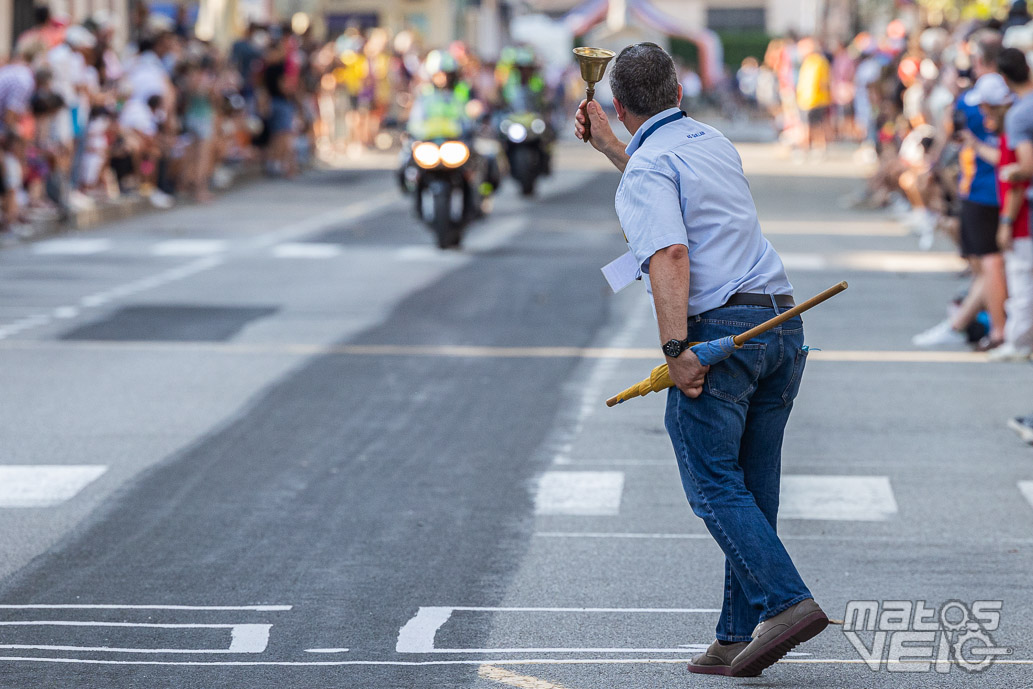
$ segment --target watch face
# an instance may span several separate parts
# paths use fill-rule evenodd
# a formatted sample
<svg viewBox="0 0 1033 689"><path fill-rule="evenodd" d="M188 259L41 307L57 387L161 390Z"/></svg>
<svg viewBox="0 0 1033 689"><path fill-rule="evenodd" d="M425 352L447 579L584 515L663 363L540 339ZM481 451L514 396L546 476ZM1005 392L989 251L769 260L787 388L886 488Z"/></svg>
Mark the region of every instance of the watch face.
<svg viewBox="0 0 1033 689"><path fill-rule="evenodd" d="M682 351L682 344L680 341L672 339L663 345L663 349L665 354L671 357L678 357Z"/></svg>

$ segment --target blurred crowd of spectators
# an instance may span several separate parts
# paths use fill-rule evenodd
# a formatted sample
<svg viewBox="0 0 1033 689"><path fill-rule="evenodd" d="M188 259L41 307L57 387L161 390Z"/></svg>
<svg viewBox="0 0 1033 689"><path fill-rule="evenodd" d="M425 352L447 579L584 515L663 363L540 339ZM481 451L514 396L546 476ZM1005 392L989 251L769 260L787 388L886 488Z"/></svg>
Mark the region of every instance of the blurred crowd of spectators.
<svg viewBox="0 0 1033 689"><path fill-rule="evenodd" d="M416 92L430 80L418 36L405 30L393 36L384 29L351 27L328 41L316 41L310 27L296 25L254 25L225 52L195 36L184 12L176 19L150 12L143 1L132 19L132 40L122 49L115 48L113 18L100 12L81 24L70 25L44 8L37 9L36 25L18 38L11 57L0 67L0 232L30 233L33 220L66 218L75 212L128 195L145 197L162 209L184 198L205 202L213 189L227 187L241 163L252 162L270 176L293 176L309 155L330 159L371 149L387 150L398 147ZM458 41L447 48L461 69L461 81L487 114L504 103L506 87L516 72L506 50L498 61L483 61ZM575 67L542 70L543 95L554 112L572 110L584 88Z"/></svg>
<svg viewBox="0 0 1033 689"><path fill-rule="evenodd" d="M948 301L946 319L912 338L915 346L924 347L969 343L995 360L1027 359L1033 348L1033 252L1026 190L1033 173L1033 120L1028 58L1033 56L1033 23L1024 0L1016 1L1005 19L966 20L955 25L911 26L901 19L890 22L882 34L860 33L852 41L825 45L812 37L773 40L762 64L743 64L738 82L750 84L753 97L776 118L784 142L793 147L800 163L810 154L820 156L828 141L838 139L861 143L858 157L874 164L876 170L862 191L840 201L855 208L890 208L908 224L923 249L930 249L939 235L953 240L973 277L965 293Z"/></svg>
<svg viewBox="0 0 1033 689"><path fill-rule="evenodd" d="M318 133L319 92L322 76L332 69L333 52L287 26L252 26L228 53L196 38L186 20L148 13L145 3L138 3L139 16L133 17L136 39L122 50L115 49L113 18L101 12L79 25L69 25L43 7L37 10L35 26L19 36L10 59L0 66L0 190L0 230L23 230L33 219L66 217L72 213L124 195L141 195L159 207L170 207L178 196L207 201L212 189L225 187L232 181L233 165L247 161L261 162L267 174L291 176L298 171L298 155L304 155Z"/></svg>

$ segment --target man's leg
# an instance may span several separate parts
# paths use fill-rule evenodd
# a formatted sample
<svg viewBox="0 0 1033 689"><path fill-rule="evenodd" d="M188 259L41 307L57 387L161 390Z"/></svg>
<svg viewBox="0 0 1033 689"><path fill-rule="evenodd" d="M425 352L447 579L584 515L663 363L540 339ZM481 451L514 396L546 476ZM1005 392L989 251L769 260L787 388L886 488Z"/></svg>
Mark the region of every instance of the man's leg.
<svg viewBox="0 0 1033 689"><path fill-rule="evenodd" d="M754 386L762 368L766 348L748 346L712 369L703 395L693 401L674 388L669 394L666 421L678 459L685 491L694 512L701 517L725 554L732 571L742 585L743 594L750 606L761 610L760 618L770 617L811 596L768 519L747 487L743 471L739 464L740 445L747 419L749 390L731 391L720 389L721 379L750 387ZM734 638L750 634L753 629L737 629L736 614L733 609L729 626L717 629L720 635ZM710 339L727 333L701 334L696 339ZM739 331L752 324L744 322Z"/></svg>

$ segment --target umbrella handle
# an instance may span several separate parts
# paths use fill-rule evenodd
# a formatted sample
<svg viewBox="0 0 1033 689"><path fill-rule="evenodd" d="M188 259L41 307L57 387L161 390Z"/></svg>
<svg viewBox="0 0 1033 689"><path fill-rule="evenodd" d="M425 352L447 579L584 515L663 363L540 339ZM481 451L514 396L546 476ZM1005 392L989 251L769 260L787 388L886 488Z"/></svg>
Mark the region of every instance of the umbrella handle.
<svg viewBox="0 0 1033 689"><path fill-rule="evenodd" d="M740 346L746 342L774 328L838 294L847 289L848 284L845 280L825 290L819 294L775 317L733 338L735 345Z"/></svg>

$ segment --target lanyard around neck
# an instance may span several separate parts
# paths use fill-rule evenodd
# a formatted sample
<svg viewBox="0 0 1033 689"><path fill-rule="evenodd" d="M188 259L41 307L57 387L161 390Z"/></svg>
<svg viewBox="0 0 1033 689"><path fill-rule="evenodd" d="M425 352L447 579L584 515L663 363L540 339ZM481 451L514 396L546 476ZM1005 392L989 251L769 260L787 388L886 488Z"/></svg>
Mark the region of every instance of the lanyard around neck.
<svg viewBox="0 0 1033 689"><path fill-rule="evenodd" d="M679 111L661 119L650 126L641 137L639 141L639 148L643 145L647 138L653 134L656 130L665 125L679 120L682 118L687 117L687 113L683 111Z"/></svg>

